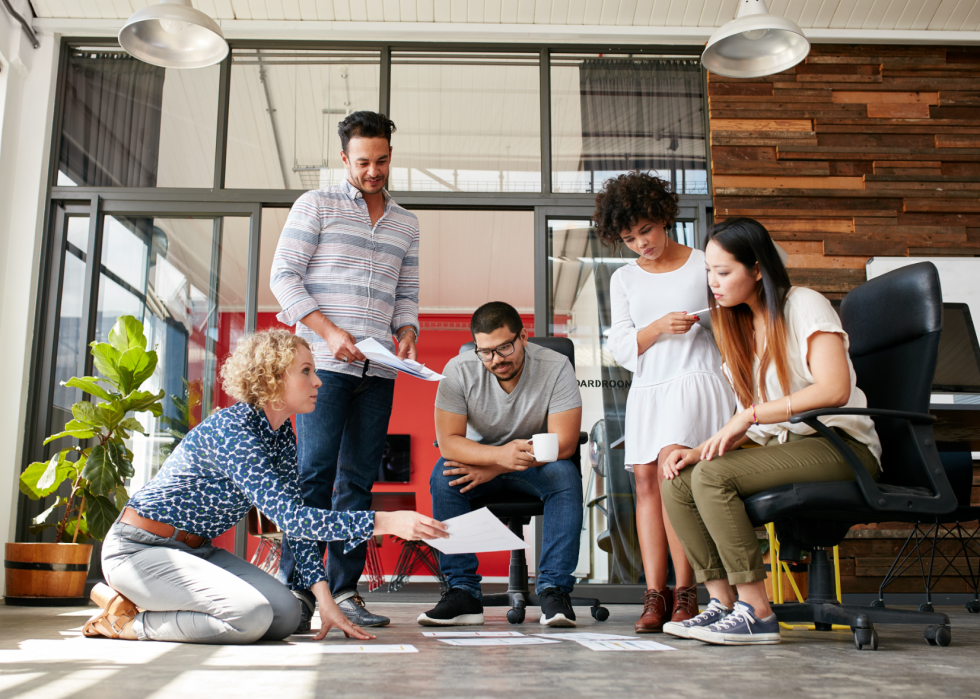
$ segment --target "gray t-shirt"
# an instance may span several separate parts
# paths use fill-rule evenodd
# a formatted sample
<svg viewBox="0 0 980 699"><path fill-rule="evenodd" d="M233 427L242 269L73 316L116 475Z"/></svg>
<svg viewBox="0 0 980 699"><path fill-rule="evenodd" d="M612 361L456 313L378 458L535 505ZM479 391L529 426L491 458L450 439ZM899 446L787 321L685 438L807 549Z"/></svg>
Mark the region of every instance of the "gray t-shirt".
<svg viewBox="0 0 980 699"><path fill-rule="evenodd" d="M467 438L490 446L500 446L516 439L527 439L535 434L547 432L547 416L580 407L582 403L574 371L568 359L560 353L528 343L523 371L516 388L509 395L501 388L496 377L486 369L473 351L450 359L443 372L446 378L440 382L435 403L436 407L444 411L467 416Z"/></svg>

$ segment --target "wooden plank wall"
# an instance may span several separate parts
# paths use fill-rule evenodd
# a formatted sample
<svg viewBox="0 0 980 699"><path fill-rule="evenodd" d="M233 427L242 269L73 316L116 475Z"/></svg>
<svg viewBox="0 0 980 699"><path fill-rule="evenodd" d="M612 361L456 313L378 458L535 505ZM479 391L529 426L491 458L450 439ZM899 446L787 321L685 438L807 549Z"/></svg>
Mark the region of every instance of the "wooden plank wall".
<svg viewBox="0 0 980 699"><path fill-rule="evenodd" d="M711 150L715 220L747 215L761 221L789 254L791 281L837 298L865 280L866 259L876 255L980 255L980 50L923 47L814 45L805 62L783 73L759 79L734 79L708 74Z"/></svg>

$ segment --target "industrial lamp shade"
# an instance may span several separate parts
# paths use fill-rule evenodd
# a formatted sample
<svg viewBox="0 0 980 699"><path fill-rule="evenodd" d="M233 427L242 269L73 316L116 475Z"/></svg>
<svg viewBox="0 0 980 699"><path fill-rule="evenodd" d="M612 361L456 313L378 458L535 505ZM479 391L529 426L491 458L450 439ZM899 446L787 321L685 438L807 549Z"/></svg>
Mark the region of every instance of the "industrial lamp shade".
<svg viewBox="0 0 980 699"><path fill-rule="evenodd" d="M199 68L213 65L223 60L229 52L229 47L217 23L204 13L194 9L189 0L163 0L158 4L144 8L134 13L119 32L118 39L120 44L128 53L148 63L167 68Z"/></svg>
<svg viewBox="0 0 980 699"><path fill-rule="evenodd" d="M739 0L736 18L724 25L712 34L702 55L702 64L710 71L722 76L738 78L751 78L771 75L789 69L804 60L809 53L810 45L799 26L790 20L770 14L764 0Z"/></svg>

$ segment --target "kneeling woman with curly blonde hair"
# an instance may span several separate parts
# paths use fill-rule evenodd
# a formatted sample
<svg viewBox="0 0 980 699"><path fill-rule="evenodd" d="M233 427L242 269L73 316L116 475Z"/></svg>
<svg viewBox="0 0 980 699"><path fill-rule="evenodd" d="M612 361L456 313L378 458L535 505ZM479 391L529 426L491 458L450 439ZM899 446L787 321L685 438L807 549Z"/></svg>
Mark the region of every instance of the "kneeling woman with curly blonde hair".
<svg viewBox="0 0 980 699"><path fill-rule="evenodd" d="M158 475L132 497L105 539L102 554L103 571L109 585L96 585L91 598L103 609L82 628L85 635L127 639L220 644L245 644L260 640L280 640L291 634L300 620L300 601L273 577L232 554L214 547L210 540L236 524L253 504L281 528L297 558L297 572L320 603L321 628L315 638L322 639L333 626L358 639L375 638L347 620L330 595L316 541L345 540L350 549L374 535L392 534L408 539L447 537L443 524L414 512L334 512L304 506L297 474L296 440L289 417L313 411L320 382L315 373L314 359L306 341L283 330L260 332L243 339L221 370L224 390L240 402L213 414L193 429L166 460Z"/></svg>

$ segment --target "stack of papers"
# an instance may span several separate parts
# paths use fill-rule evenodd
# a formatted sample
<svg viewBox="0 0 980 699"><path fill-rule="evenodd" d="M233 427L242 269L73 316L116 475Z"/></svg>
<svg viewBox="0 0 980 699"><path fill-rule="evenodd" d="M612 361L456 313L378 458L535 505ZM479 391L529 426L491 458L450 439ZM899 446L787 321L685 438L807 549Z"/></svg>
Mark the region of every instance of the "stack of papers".
<svg viewBox="0 0 980 699"><path fill-rule="evenodd" d="M428 381L439 381L446 377L427 368L422 364L410 359L401 359L386 349L383 345L373 338L368 338L355 345L366 358L372 362L388 366L408 375Z"/></svg>

